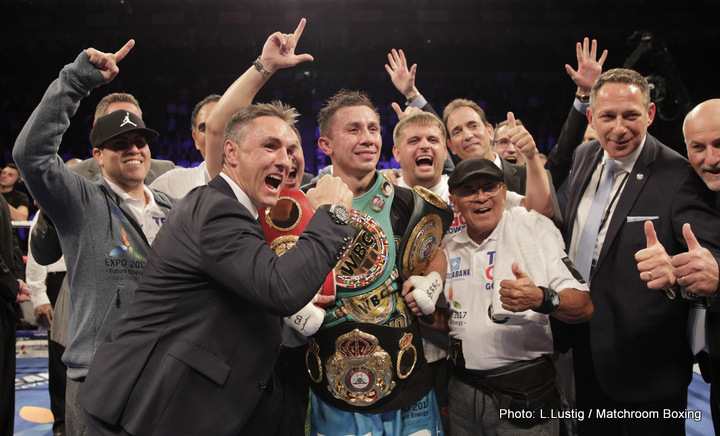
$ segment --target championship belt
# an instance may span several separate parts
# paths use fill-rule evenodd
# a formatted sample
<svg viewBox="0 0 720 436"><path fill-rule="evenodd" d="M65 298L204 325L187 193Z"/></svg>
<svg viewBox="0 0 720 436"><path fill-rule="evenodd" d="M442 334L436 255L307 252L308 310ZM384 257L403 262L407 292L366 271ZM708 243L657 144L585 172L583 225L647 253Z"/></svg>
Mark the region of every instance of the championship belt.
<svg viewBox="0 0 720 436"><path fill-rule="evenodd" d="M309 339L305 358L313 392L326 403L341 410L364 413L381 413L396 410L418 401L427 394L432 384L429 368L424 356L418 322L404 328L395 328L366 323L348 322L319 332Z"/></svg>
<svg viewBox="0 0 720 436"><path fill-rule="evenodd" d="M415 186L413 191L414 199L414 209L404 235L401 241L397 258L397 266L402 282L414 275L422 275L439 249L442 238L451 225L454 217L452 210L444 200L433 192L421 186Z"/></svg>
<svg viewBox="0 0 720 436"><path fill-rule="evenodd" d="M275 206L268 208L263 207L258 210L261 220L261 224L268 244L275 254L280 256L293 247L313 215L314 211L307 200L305 194L298 189L283 189ZM335 274L332 270L328 275L323 285L319 291L320 295L334 298L336 293L335 284ZM325 308L331 306L332 302L319 301L316 305Z"/></svg>

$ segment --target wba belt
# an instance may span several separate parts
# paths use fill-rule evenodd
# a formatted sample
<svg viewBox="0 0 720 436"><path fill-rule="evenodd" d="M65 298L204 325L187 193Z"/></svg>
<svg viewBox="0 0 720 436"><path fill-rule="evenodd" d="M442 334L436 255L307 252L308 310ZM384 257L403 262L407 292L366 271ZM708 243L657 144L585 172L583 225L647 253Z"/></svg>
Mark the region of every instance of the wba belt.
<svg viewBox="0 0 720 436"><path fill-rule="evenodd" d="M346 322L319 332L309 339L305 358L313 392L329 405L344 411L367 413L382 413L399 409L422 399L432 387L432 378L423 353L419 325L416 321L406 328L396 328L364 323Z"/></svg>

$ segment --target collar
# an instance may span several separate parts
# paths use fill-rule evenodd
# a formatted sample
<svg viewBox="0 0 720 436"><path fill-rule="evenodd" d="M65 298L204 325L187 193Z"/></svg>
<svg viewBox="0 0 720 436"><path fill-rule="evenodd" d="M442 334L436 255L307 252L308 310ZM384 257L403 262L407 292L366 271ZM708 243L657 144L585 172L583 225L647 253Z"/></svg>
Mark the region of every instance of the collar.
<svg viewBox="0 0 720 436"><path fill-rule="evenodd" d="M452 237L452 241L465 244L466 243L474 244L475 246L479 247L489 241L493 241L498 239L498 228L500 227L500 223L498 223L489 236L480 244L479 244L471 238L468 233L468 227L466 226L459 232L454 236Z"/></svg>
<svg viewBox="0 0 720 436"><path fill-rule="evenodd" d="M220 175L229 185L233 191L237 199L253 216L256 220L258 217L258 211L256 207L252 202L249 197L228 175L221 171Z"/></svg>
<svg viewBox="0 0 720 436"><path fill-rule="evenodd" d="M108 185L115 194L118 195L123 202L130 204L140 205L141 207L148 206L155 206L156 202L154 196L152 192L147 186L143 184L143 189L146 197L148 201L146 206L143 199L136 199L132 197L120 187L103 176L103 178Z"/></svg>
<svg viewBox="0 0 720 436"><path fill-rule="evenodd" d="M647 139L647 133L641 143L636 150L625 156L617 159L613 159L624 171L628 173L632 173L632 170L638 158L641 153ZM606 159L611 158L607 152L608 151L603 151L603 161Z"/></svg>
<svg viewBox="0 0 720 436"><path fill-rule="evenodd" d="M495 157L493 161L498 168L502 169L502 164L500 156L497 153L493 152L493 154Z"/></svg>

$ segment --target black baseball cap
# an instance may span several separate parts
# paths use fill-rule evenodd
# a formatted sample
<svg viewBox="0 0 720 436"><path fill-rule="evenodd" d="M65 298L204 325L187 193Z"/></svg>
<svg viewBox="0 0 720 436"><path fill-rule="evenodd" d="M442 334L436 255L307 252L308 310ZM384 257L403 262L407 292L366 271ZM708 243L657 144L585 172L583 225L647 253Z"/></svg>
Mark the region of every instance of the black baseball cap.
<svg viewBox="0 0 720 436"><path fill-rule="evenodd" d="M98 148L102 148L103 144L109 140L127 132L138 132L142 133L147 141L157 138L160 135L155 131L146 127L142 119L135 114L126 110L118 110L98 118L90 133L90 140L93 147Z"/></svg>
<svg viewBox="0 0 720 436"><path fill-rule="evenodd" d="M451 192L473 178L484 176L490 178L495 179L502 182L504 179L504 175L501 169L493 162L484 158L472 158L463 160L455 167L448 179L448 187Z"/></svg>

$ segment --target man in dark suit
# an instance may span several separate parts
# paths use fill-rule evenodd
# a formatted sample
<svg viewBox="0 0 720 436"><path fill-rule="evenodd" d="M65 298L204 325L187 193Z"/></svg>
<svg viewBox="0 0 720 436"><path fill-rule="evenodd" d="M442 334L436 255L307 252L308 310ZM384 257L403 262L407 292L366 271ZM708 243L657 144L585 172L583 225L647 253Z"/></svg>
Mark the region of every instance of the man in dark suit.
<svg viewBox="0 0 720 436"><path fill-rule="evenodd" d="M280 317L291 315L308 303L342 254L354 232L339 213L316 213L293 248L278 258L267 245L256 215L258 206L270 207L276 202L284 179L288 176L293 152L301 146L292 128L296 111L276 104L252 105L231 118L225 139L223 171L208 184L189 193L168 218L163 231L158 236L128 313L119 321L106 343L99 348L80 397L94 434L218 434L239 434L263 392L272 388L271 372L280 347ZM350 210L353 195L338 178L326 177L306 197L316 210L320 205L339 204Z"/></svg>
<svg viewBox="0 0 720 436"><path fill-rule="evenodd" d="M655 106L651 103L648 82L634 70L614 69L604 73L595 82L591 92L588 119L597 132L599 139L582 145L576 151L569 180L566 239L570 256L589 283L595 310L592 320L574 332L573 347L578 409L586 411L593 410L595 414L579 422L579 434L684 434L685 419L638 419L645 412L651 418L663 417L664 410L685 411L687 401L687 387L691 378L692 355L687 339L688 303L668 299L663 292L648 291L646 284L667 272L655 264L646 264L638 276L634 254L649 245L643 228L645 220L654 223L657 239L672 255L686 250L682 229L683 223L690 223L702 237L701 242L717 254L720 235L717 225L719 215L708 205L710 198L686 159L646 133L655 116Z"/></svg>
<svg viewBox="0 0 720 436"><path fill-rule="evenodd" d="M648 289L658 289L680 287L679 291L668 295L673 298L685 298L693 301L688 328L692 346L704 379L711 384L710 404L713 422L716 432L720 429L720 306L716 297L720 280L720 270L717 257L699 243L690 225L683 228L683 232L689 251L674 256L671 260L662 244L658 242L637 254L638 267L642 272L650 262L665 268L666 272L656 279L648 282ZM715 209L720 211L720 176L720 112L720 99L712 99L701 103L688 113L683 124L683 133L687 147L688 159L709 190L714 192ZM654 230L648 229L651 237Z"/></svg>

